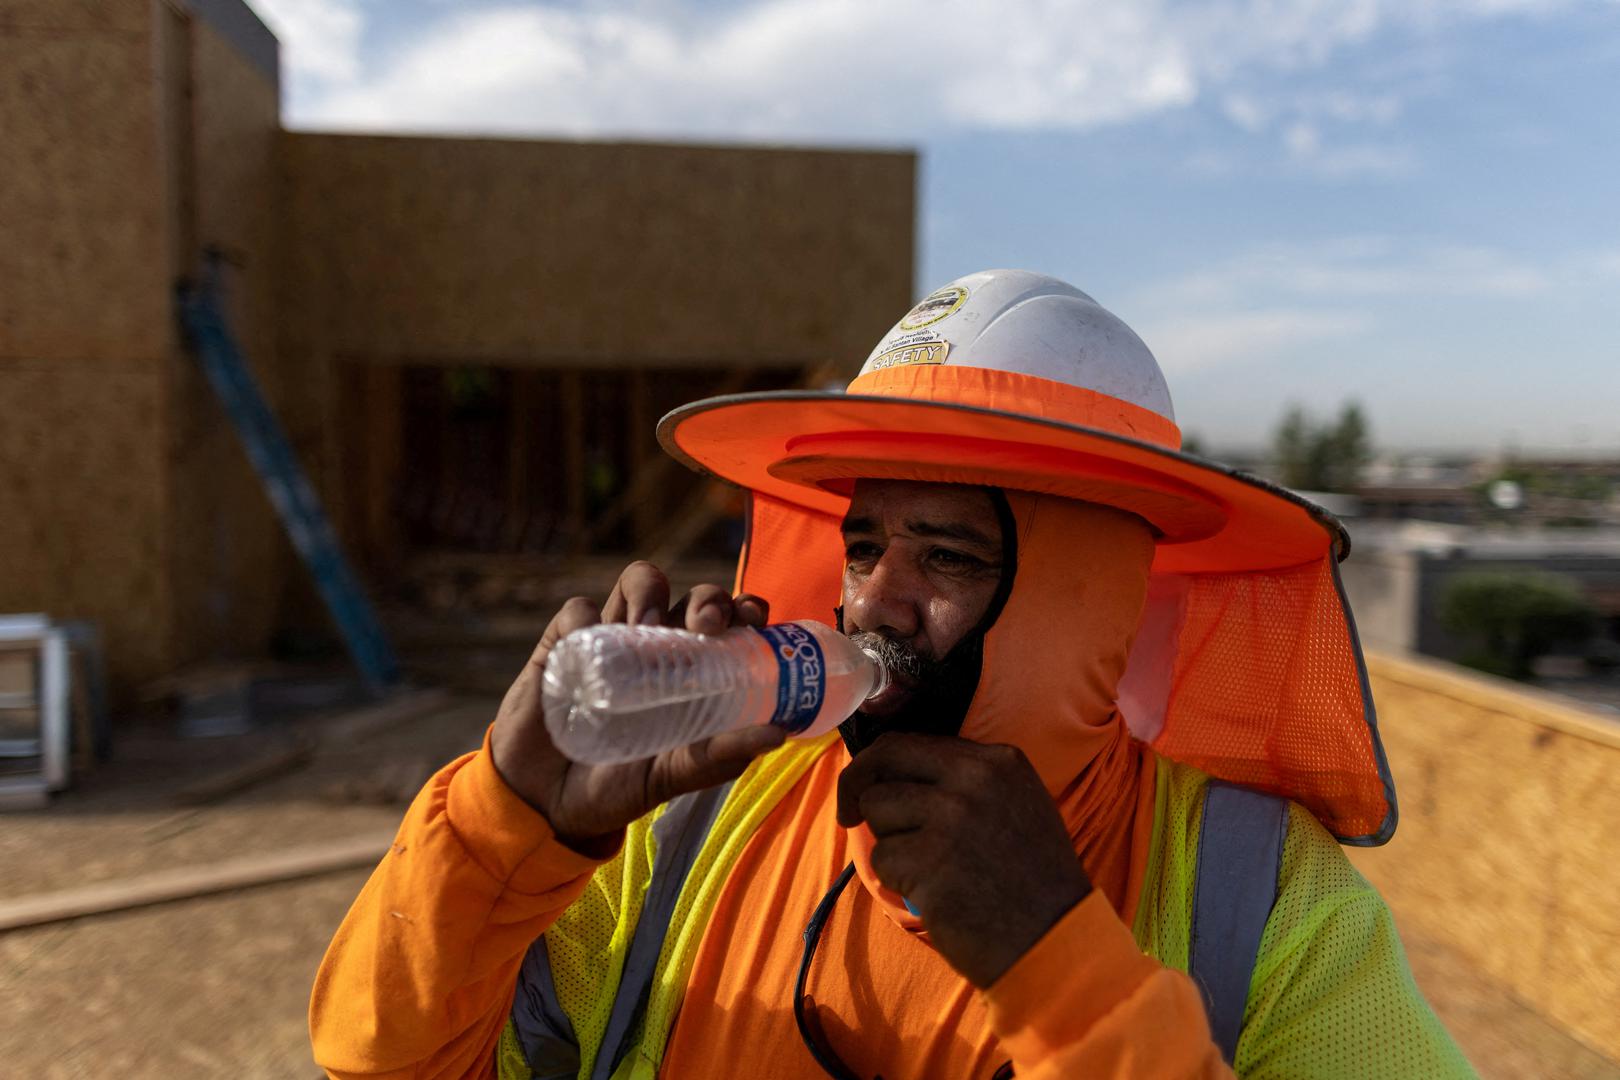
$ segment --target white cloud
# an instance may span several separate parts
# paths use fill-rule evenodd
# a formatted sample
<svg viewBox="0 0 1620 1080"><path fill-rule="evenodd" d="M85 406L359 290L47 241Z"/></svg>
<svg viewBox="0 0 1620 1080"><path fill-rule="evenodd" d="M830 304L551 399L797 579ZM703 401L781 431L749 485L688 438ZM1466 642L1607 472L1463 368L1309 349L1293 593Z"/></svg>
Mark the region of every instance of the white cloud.
<svg viewBox="0 0 1620 1080"><path fill-rule="evenodd" d="M1587 267L1592 274L1598 277L1611 277L1620 278L1620 249L1595 253L1587 261Z"/></svg>
<svg viewBox="0 0 1620 1080"><path fill-rule="evenodd" d="M1142 301L1155 308L1208 307L1237 303L1256 296L1279 296L1311 302L1375 299L1421 299L1445 296L1490 299L1524 298L1546 294L1567 274L1566 267L1540 265L1494 248L1369 236L1345 238L1312 246L1276 246L1260 249L1156 285L1142 294Z"/></svg>
<svg viewBox="0 0 1620 1080"><path fill-rule="evenodd" d="M1318 175L1333 178L1358 177L1396 177L1409 175L1417 170L1417 162L1414 154L1405 147L1360 143L1319 147L1312 153L1302 158L1299 164Z"/></svg>
<svg viewBox="0 0 1620 1080"><path fill-rule="evenodd" d="M1279 162L1295 170L1333 179L1352 177L1397 177L1410 175L1418 169L1417 155L1399 142L1400 133L1394 128L1407 106L1403 94L1387 89L1372 91L1345 88L1275 92L1267 95L1248 87L1227 92L1219 101L1219 114L1252 140L1250 154L1239 156L1231 146L1221 153L1205 148L1192 151L1186 161L1187 167L1202 175L1229 175L1239 172L1246 162L1251 170L1274 168ZM1414 93L1418 84L1409 79L1402 81Z"/></svg>
<svg viewBox="0 0 1620 1080"><path fill-rule="evenodd" d="M1365 331L1371 323L1364 313L1298 308L1276 308L1247 311L1200 313L1143 322L1140 333L1173 383L1176 376L1202 370L1251 364L1268 360L1301 347Z"/></svg>
<svg viewBox="0 0 1620 1080"><path fill-rule="evenodd" d="M1222 105L1222 110L1229 120L1244 130L1251 133L1259 133L1268 127L1273 117L1273 110L1250 94L1235 93L1227 96Z"/></svg>
<svg viewBox="0 0 1620 1080"><path fill-rule="evenodd" d="M286 68L295 81L306 78L321 82L345 82L357 79L361 73L360 48L364 23L357 0L252 0L252 6L281 42Z"/></svg>
<svg viewBox="0 0 1620 1080"><path fill-rule="evenodd" d="M1175 39L1161 38L1148 10L1111 2L1090 4L1096 21L1083 35L1046 24L1068 9L1042 3L1009 4L1004 10L941 7L919 2L871 4L854 0L771 0L707 22L535 5L465 10L435 25L381 67L375 78L358 79L317 101L302 120L324 125L737 136L917 137L939 124L968 127L1087 127L1184 104L1196 95L1196 75Z"/></svg>
<svg viewBox="0 0 1620 1080"><path fill-rule="evenodd" d="M1369 94L1360 94L1342 90L1336 90L1323 93L1303 95L1296 104L1302 113L1345 122L1387 125L1397 120L1403 108L1399 96L1388 92Z"/></svg>
<svg viewBox="0 0 1620 1080"><path fill-rule="evenodd" d="M1291 125L1284 133L1284 143L1290 154L1297 158L1310 158L1316 155L1321 147L1321 138L1319 130L1315 125L1301 121Z"/></svg>
<svg viewBox="0 0 1620 1080"><path fill-rule="evenodd" d="M1402 323L1396 312L1403 304L1433 311L1443 304L1454 310L1494 311L1501 318L1504 303L1542 299L1553 292L1591 291L1604 275L1620 274L1620 255L1613 251L1599 251L1542 262L1531 261L1497 249L1377 236L1354 236L1320 244L1265 247L1137 290L1120 304L1169 374L1255 365L1295 356L1302 348Z"/></svg>
<svg viewBox="0 0 1620 1080"><path fill-rule="evenodd" d="M1222 0L1192 8L1167 0L1004 0L996 5L914 0L760 0L714 11L690 0L610 7L508 2L434 10L387 55L362 55L360 0L256 0L285 39L295 84L293 122L321 127L628 135L917 141L940 129L1085 129L1143 118L1224 93L1226 115L1255 132L1283 120L1299 124L1388 122L1401 108L1398 96L1330 91L1281 109L1238 87L1249 77L1310 67L1382 30L1535 9L1529 0Z"/></svg>

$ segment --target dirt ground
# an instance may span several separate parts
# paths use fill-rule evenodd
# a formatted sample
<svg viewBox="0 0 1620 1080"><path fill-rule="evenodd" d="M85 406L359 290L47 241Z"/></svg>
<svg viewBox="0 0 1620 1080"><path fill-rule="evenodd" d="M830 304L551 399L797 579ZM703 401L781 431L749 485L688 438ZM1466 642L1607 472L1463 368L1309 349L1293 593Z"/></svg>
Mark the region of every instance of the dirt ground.
<svg viewBox="0 0 1620 1080"><path fill-rule="evenodd" d="M333 930L367 875L363 869L0 935L0 1075L67 1079L99 1075L135 1078L314 1078L304 1019L312 976ZM267 852L374 832L396 823L403 806L356 800L381 799L360 780L381 775L394 783L475 746L496 705L495 698L470 696L351 747L325 749L310 766L205 809L179 808L170 794L188 775L202 775L276 743L275 732L178 746L172 738L130 736L121 743L119 763L94 776L86 792L67 795L48 811L7 815L0 830L0 897L12 897L261 851ZM1503 987L1484 979L1456 954L1434 943L1406 938L1417 980L1483 1077L1620 1080L1620 1068L1545 1021Z"/></svg>

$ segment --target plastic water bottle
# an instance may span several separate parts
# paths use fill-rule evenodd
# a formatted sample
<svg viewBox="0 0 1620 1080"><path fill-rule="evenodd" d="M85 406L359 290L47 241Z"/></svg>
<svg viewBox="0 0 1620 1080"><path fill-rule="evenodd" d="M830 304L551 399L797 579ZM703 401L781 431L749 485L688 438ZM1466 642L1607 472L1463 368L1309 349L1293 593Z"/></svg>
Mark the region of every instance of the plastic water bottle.
<svg viewBox="0 0 1620 1080"><path fill-rule="evenodd" d="M816 621L803 621L758 628L736 627L716 636L663 627L602 624L575 631L559 641L548 656L543 678L543 702L547 727L557 748L572 760L589 764L612 764L631 761L749 725L776 724L795 736L810 737L830 731L889 683L882 663L842 634Z"/></svg>

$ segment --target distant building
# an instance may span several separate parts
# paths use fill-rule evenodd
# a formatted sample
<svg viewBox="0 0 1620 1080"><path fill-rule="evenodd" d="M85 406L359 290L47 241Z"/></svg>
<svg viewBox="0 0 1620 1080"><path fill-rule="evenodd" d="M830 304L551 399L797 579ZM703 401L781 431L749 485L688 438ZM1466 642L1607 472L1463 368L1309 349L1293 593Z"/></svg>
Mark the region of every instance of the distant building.
<svg viewBox="0 0 1620 1080"><path fill-rule="evenodd" d="M1364 484L1356 488L1355 495L1358 505L1358 517L1369 520L1404 521L1416 520L1457 524L1466 524L1480 520L1480 497L1470 488L1445 485L1416 485L1404 484L1378 485Z"/></svg>
<svg viewBox="0 0 1620 1080"><path fill-rule="evenodd" d="M1620 642L1620 529L1482 529L1419 521L1388 523L1363 520L1351 522L1352 555L1340 568L1363 643L1373 648L1414 652L1449 660L1459 659L1469 647L1441 626L1438 608L1448 582L1460 572L1482 570L1530 570L1556 573L1575 582L1604 619L1604 636Z"/></svg>

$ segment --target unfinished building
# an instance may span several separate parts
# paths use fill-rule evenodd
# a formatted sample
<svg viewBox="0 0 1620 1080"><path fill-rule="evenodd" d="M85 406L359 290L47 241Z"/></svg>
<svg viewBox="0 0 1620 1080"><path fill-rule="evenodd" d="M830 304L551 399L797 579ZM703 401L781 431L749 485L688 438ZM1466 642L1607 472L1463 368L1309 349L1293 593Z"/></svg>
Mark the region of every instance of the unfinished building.
<svg viewBox="0 0 1620 1080"><path fill-rule="evenodd" d="M385 592L418 557L494 552L552 565L582 551L646 551L671 538L699 542L715 516L692 510L718 497L680 469L661 470L652 428L665 409L706 394L847 377L912 294L915 164L912 153L305 134L281 128L277 41L240 0L0 0L0 553L0 609L96 621L104 634L115 690L123 691L197 661L265 655L276 633L312 610L306 583L228 419L188 354L174 314L174 288L213 249L226 261L230 316L243 349L364 578Z"/></svg>

